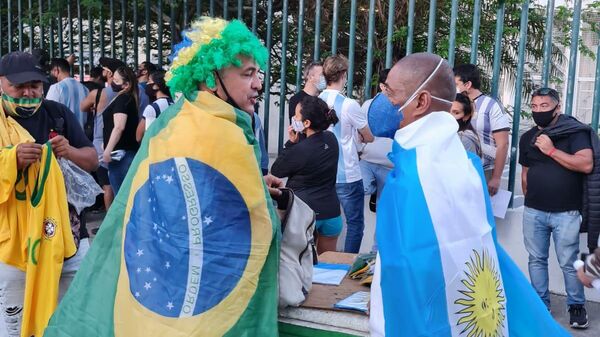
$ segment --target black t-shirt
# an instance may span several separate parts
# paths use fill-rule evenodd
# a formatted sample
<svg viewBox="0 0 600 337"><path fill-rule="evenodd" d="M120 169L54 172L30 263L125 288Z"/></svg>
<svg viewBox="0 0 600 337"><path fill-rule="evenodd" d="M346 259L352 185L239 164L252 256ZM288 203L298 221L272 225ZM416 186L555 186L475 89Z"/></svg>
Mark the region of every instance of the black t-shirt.
<svg viewBox="0 0 600 337"><path fill-rule="evenodd" d="M70 145L76 148L89 147L93 147L92 142L86 137L84 132L74 114L63 104L53 101L44 99L38 111L31 118L25 118L13 117L19 124L28 131L38 144L45 144L49 139L50 132L53 130L62 135L68 140Z"/></svg>
<svg viewBox="0 0 600 337"><path fill-rule="evenodd" d="M527 193L525 197L525 206L548 212L562 212L576 210L581 210L582 205L583 185L585 174L569 170L542 152L535 146L531 144L535 142L534 138L539 129L535 127L528 131L521 137L519 145L520 150L519 163L523 166L529 168L527 175ZM584 149L591 149L589 131L580 131L561 138L551 138L556 149L572 154ZM561 123L562 115L557 122Z"/></svg>
<svg viewBox="0 0 600 337"><path fill-rule="evenodd" d="M328 131L322 131L295 144L288 141L285 148L274 163L270 172L277 177L289 177L286 186L290 188L316 212L317 219L329 219L340 215L340 206L336 191L336 180L339 149L337 140L334 134Z"/></svg>
<svg viewBox="0 0 600 337"><path fill-rule="evenodd" d="M289 101L288 106L288 112L290 121L290 123L292 118L295 114L295 111L297 104L301 102L304 98L310 96L310 95L303 90L300 90L300 91L292 96Z"/></svg>
<svg viewBox="0 0 600 337"><path fill-rule="evenodd" d="M127 115L126 125L120 138L113 150L131 150L135 151L140 147L136 139L136 131L139 119L138 118L138 107L133 96L129 94L121 94L116 96L114 100L107 106L103 112L103 117L104 127L103 131L104 145L106 147L110 139L110 137L114 127L114 113L122 113Z"/></svg>

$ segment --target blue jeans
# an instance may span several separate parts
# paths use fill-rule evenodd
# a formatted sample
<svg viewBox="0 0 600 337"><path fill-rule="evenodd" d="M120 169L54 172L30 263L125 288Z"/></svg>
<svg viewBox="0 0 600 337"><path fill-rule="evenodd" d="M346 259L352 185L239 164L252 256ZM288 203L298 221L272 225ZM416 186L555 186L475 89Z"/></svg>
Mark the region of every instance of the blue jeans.
<svg viewBox="0 0 600 337"><path fill-rule="evenodd" d="M550 239L551 233L553 238L558 261L562 270L567 294L567 305L578 304L585 304L585 299L583 285L579 282L573 264L579 252L579 232L581 220L579 211L571 211L555 213L547 212L525 207L524 211L523 222L524 243L529 255L529 272L532 285L545 304L550 308L550 300L548 288L548 263Z"/></svg>
<svg viewBox="0 0 600 337"><path fill-rule="evenodd" d="M350 253L358 253L361 245L364 228L364 192L362 180L350 183L337 183L336 186L337 194L346 218L347 230L345 245L344 251Z"/></svg>
<svg viewBox="0 0 600 337"><path fill-rule="evenodd" d="M391 169L385 166L361 160L359 163L363 180L364 190L364 195L370 195L377 192L377 201L381 194L386 179Z"/></svg>
<svg viewBox="0 0 600 337"><path fill-rule="evenodd" d="M130 166L135 156L136 152L128 150L120 161L112 161L108 164L109 178L110 184L114 192L115 197L116 196L126 176Z"/></svg>

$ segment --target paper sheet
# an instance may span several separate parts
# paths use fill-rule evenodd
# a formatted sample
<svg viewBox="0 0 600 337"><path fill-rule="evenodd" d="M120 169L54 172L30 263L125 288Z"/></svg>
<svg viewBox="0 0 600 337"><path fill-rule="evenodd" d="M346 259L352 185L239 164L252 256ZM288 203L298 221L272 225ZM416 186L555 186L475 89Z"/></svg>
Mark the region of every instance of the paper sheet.
<svg viewBox="0 0 600 337"><path fill-rule="evenodd" d="M491 197L491 204L494 216L499 218L504 219L506 214L512 193L510 191L499 189L495 195Z"/></svg>
<svg viewBox="0 0 600 337"><path fill-rule="evenodd" d="M342 281L346 275L350 267L349 265L337 264L320 263L313 267L313 283L316 283L330 285L340 285Z"/></svg>

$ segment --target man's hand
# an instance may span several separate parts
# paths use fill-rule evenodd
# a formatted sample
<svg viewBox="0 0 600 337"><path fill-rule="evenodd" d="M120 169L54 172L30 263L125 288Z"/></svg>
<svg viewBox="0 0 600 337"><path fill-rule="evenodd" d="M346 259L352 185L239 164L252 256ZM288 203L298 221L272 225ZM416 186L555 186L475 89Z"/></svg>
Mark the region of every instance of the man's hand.
<svg viewBox="0 0 600 337"><path fill-rule="evenodd" d="M290 126L292 125L288 126L288 130L289 140L293 143L297 143L299 139L299 133L295 131L294 130L292 126Z"/></svg>
<svg viewBox="0 0 600 337"><path fill-rule="evenodd" d="M264 176L263 177L266 185L271 196L278 196L282 193L279 189L279 188L284 187L283 181L281 179L270 174L268 174Z"/></svg>
<svg viewBox="0 0 600 337"><path fill-rule="evenodd" d="M488 183L488 191L490 195L490 196L494 196L498 191L500 184L500 180L501 179L492 177Z"/></svg>
<svg viewBox="0 0 600 337"><path fill-rule="evenodd" d="M583 266L577 270L577 275L579 279L584 286L588 288L592 288L592 279L591 279L585 274Z"/></svg>
<svg viewBox="0 0 600 337"><path fill-rule="evenodd" d="M105 150L103 153L103 159L102 161L107 164L111 162L112 160L111 154L110 151Z"/></svg>
<svg viewBox="0 0 600 337"><path fill-rule="evenodd" d="M25 168L29 165L39 160L41 156L42 152L42 145L34 143L23 143L18 145L17 146L17 169L21 170Z"/></svg>
<svg viewBox="0 0 600 337"><path fill-rule="evenodd" d="M539 136L538 136L535 142L535 146L539 148L541 152L547 155L554 149L554 146L552 141L547 135L543 134Z"/></svg>
<svg viewBox="0 0 600 337"><path fill-rule="evenodd" d="M70 159L70 155L72 148L70 145L69 141L63 136L61 134L50 139L51 146L54 153L57 158L63 158Z"/></svg>

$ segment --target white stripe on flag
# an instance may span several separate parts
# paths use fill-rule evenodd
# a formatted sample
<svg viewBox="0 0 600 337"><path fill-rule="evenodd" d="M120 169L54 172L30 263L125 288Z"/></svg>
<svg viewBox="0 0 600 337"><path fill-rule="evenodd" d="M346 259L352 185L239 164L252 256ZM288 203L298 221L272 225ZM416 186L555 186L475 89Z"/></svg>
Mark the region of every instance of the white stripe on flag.
<svg viewBox="0 0 600 337"><path fill-rule="evenodd" d="M186 205L189 237L189 263L186 290L181 310L179 317L190 317L193 315L200 289L200 282L202 274L203 248L202 229L202 222L201 209L195 183L189 166L185 158L174 158Z"/></svg>

